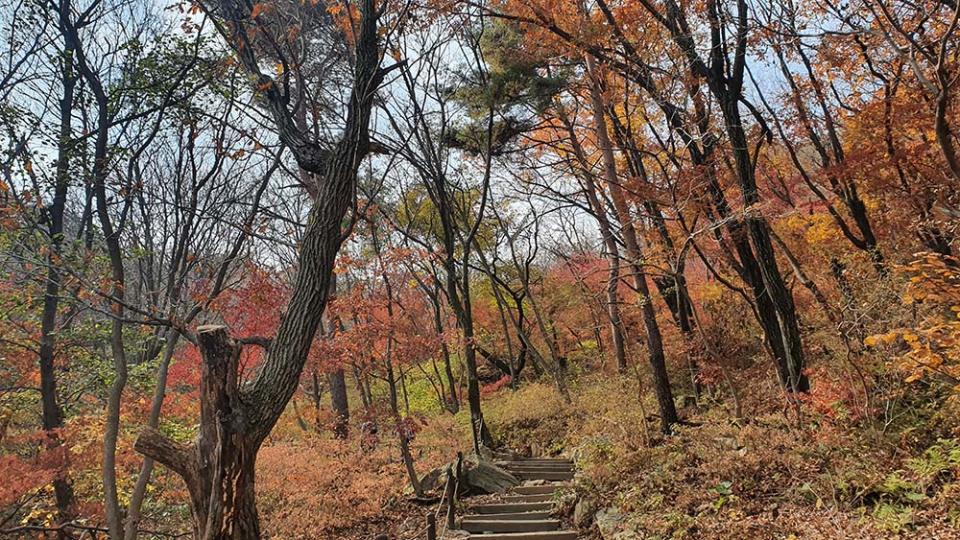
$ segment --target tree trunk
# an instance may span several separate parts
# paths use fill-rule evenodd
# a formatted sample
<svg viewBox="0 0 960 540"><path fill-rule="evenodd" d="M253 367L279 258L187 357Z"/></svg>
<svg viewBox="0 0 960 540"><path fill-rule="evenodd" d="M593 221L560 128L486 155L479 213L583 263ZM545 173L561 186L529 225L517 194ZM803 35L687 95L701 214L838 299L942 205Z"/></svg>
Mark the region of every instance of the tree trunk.
<svg viewBox="0 0 960 540"><path fill-rule="evenodd" d="M601 202L589 163L580 143L573 126L564 114L561 119L566 126L575 155L584 170L582 176L583 182L589 205L598 224L606 252L606 256L608 263L608 277L605 289L607 314L610 324L610 329L618 373L625 373L627 368L625 340L625 331L620 311L620 297L619 292L621 256L607 212L605 205Z"/></svg>
<svg viewBox="0 0 960 540"><path fill-rule="evenodd" d="M400 367L400 374L401 388L404 400L405 414L409 416L410 410L409 396L406 383L406 372Z"/></svg>
<svg viewBox="0 0 960 540"><path fill-rule="evenodd" d="M259 64L251 47L235 48L238 58L263 89L264 105L274 119L281 140L289 147L301 167L322 177L300 246L297 277L287 309L263 362L251 379L240 388L238 370L239 346L231 340L223 327L198 327L198 341L203 359L200 433L192 446L174 442L153 428L144 429L134 448L172 469L184 479L190 494L196 537L203 540L254 540L260 536L254 488L255 462L258 449L270 432L297 389L307 357L327 303L336 255L344 238L343 221L355 198L357 170L370 149L369 124L374 97L387 71L379 69L378 14L374 0L360 1L359 31L355 39L354 78L342 136L332 151L325 150L294 125L285 99L274 80L261 74ZM235 43L249 43L246 27L249 15L226 1L210 11L223 14Z"/></svg>
<svg viewBox="0 0 960 540"><path fill-rule="evenodd" d="M479 445L493 447L493 438L483 418L481 407L481 399L477 372L476 349L473 343L474 338L472 320L467 328L463 328L465 342L464 359L467 370L467 382L468 404L470 409L472 430L474 434L474 439L475 450L479 451Z"/></svg>
<svg viewBox="0 0 960 540"><path fill-rule="evenodd" d="M937 143L947 164L954 182L960 182L960 159L954 146L955 139L948 121L948 116L951 112L950 102L953 92L953 86L957 79L955 75L949 72L948 50L949 34L956 30L960 16L960 4L954 8L954 12L946 34L940 40L936 67L937 93L935 104L935 119L934 126Z"/></svg>
<svg viewBox="0 0 960 540"><path fill-rule="evenodd" d="M315 421L318 425L315 427L319 429L319 420L322 407L322 391L318 372L314 369L311 374L312 386L312 393L311 397L313 401L315 413Z"/></svg>
<svg viewBox="0 0 960 540"><path fill-rule="evenodd" d="M548 366L550 373L554 380L555 386L565 403L570 404L572 400L566 382L566 359L560 352L558 345L558 340L554 323L552 319L548 319L549 313L545 314L529 289L529 276L525 270L520 278L534 314L534 320L546 346L550 353L551 361ZM515 248L512 240L508 240L511 251Z"/></svg>
<svg viewBox="0 0 960 540"><path fill-rule="evenodd" d="M170 328L166 336L166 348L158 369L157 380L148 420L148 427L154 428L158 427L165 393L169 367L180 338L180 331ZM125 540L133 540L137 539L139 525L141 517L141 508L146 495L147 486L151 477L154 465L154 460L150 458L145 458L140 470L129 504L124 533Z"/></svg>
<svg viewBox="0 0 960 540"><path fill-rule="evenodd" d="M606 180L619 222L628 260L643 316L647 336L648 356L661 418L661 432L670 433L673 425L679 422L666 367L662 339L653 304L642 263L643 259L639 243L622 187L616 173L616 165L604 115L603 99L600 76L597 72L592 56L586 55L586 61L591 79L591 94L597 139L602 155Z"/></svg>
<svg viewBox="0 0 960 540"><path fill-rule="evenodd" d="M620 277L620 260L619 253L608 255L608 276L605 288L606 302L606 310L610 325L611 339L618 372L625 373L627 369L627 363L625 339L625 331L619 307L620 299L619 291Z"/></svg>
<svg viewBox="0 0 960 540"><path fill-rule="evenodd" d="M56 353L57 316L60 303L60 291L62 279L59 263L63 237L64 214L70 179L70 157L73 151L72 126L74 95L77 79L73 71L74 46L71 36L64 34L65 44L63 53L62 92L59 103L60 120L56 169L56 181L52 203L49 208L50 221L49 236L51 240L50 253L46 256L47 272L41 319L39 360L42 425L45 434L45 446L48 451L54 451L62 454L57 461L60 465L53 483L59 522L65 522L70 520L73 493L68 477L68 450L64 447L57 432L64 424L63 412L58 401L55 367Z"/></svg>
<svg viewBox="0 0 960 540"><path fill-rule="evenodd" d="M438 206L444 228L445 243L444 266L447 297L461 331L464 343L463 348L467 379L467 398L471 419L471 430L473 434L474 449L479 452L480 445L493 446L492 437L483 419L478 378L474 330L468 288L461 291L458 281L458 274L454 257L453 241L454 233L450 215L444 217L444 213L449 212L445 192L443 196L438 196L436 202L442 202L442 206ZM469 288L469 265L465 263L460 283Z"/></svg>
<svg viewBox="0 0 960 540"><path fill-rule="evenodd" d="M339 368L327 374L330 391L331 401L331 406L335 414L333 429L334 436L339 439L347 439L349 432L349 408L344 369Z"/></svg>
<svg viewBox="0 0 960 540"><path fill-rule="evenodd" d="M137 440L135 448L167 466L184 478L190 495L190 506L193 523L194 537L201 540L258 540L260 536L254 485L256 455L262 439L250 417L251 407L241 394L238 383L241 346L230 338L224 326L205 326L198 328L197 338L202 358L200 398L201 411L199 435L193 444L185 445L170 440L153 428L147 428Z"/></svg>
<svg viewBox="0 0 960 540"><path fill-rule="evenodd" d="M399 440L399 445L402 461L415 495L419 498L423 498L423 491L415 468L413 458L409 446L409 439L405 424L399 409L397 386L391 359L389 357L391 354L389 345L385 362L391 410L394 420L395 430ZM401 379L403 376L401 371Z"/></svg>
<svg viewBox="0 0 960 540"><path fill-rule="evenodd" d="M809 188L822 202L846 238L857 248L867 252L879 274L887 274L883 256L879 249L866 206L859 194L856 182L849 178L840 178L831 169L844 163L845 158L831 111L827 105L822 86L803 48L798 44L795 48L804 65L821 111L833 152L831 156L816 129L803 96L780 48L775 47L781 71L791 90L793 104L797 112L798 119L806 132L807 136L820 158L821 165L835 195L844 203L860 233L859 237L854 233L826 195L808 174L793 144L784 131L782 124L776 115L771 115L792 162ZM769 112L774 112L761 92L758 96Z"/></svg>
<svg viewBox="0 0 960 540"><path fill-rule="evenodd" d="M445 340L441 342L441 350L443 358L444 370L444 374L447 380L447 386L449 393L449 402L446 407L452 414L458 414L460 407L460 403L458 394L456 381L452 369L451 357L448 345ZM437 333L442 335L444 330L442 307L440 303L440 297L439 284L437 284L433 294L428 294L433 307L434 323L435 329Z"/></svg>
<svg viewBox="0 0 960 540"><path fill-rule="evenodd" d="M746 218L747 232L755 254L764 291L758 296L758 310L768 326L776 325L780 337L778 371L781 382L787 390L805 392L809 390L809 382L804 372L804 359L801 336L792 295L786 287L778 267L766 219L761 215L749 213ZM721 107L735 160L737 176L739 180L745 207L750 208L760 203L759 194L753 173L753 166L748 150L749 146L738 107L739 92L729 96L726 92L720 92Z"/></svg>
<svg viewBox="0 0 960 540"><path fill-rule="evenodd" d="M460 399L457 390L457 382L453 373L451 357L448 345L444 341L441 345L444 367L444 373L447 380L447 387L450 394L448 409L453 414L457 414L460 409Z"/></svg>

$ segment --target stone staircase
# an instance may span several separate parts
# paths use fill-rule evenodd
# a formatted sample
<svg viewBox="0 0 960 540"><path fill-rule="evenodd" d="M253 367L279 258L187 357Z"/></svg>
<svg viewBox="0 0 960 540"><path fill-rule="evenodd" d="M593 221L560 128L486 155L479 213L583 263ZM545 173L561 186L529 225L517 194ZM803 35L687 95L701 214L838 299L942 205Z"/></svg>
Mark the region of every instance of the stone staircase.
<svg viewBox="0 0 960 540"><path fill-rule="evenodd" d="M561 459L525 458L511 461L499 461L497 464L525 482L502 497L498 502L476 505L471 508L472 513L464 516L460 522L460 529L470 532L469 538L475 540L575 540L579 534L574 530L561 530L561 521L551 517L556 491L570 487L574 474L573 461Z"/></svg>

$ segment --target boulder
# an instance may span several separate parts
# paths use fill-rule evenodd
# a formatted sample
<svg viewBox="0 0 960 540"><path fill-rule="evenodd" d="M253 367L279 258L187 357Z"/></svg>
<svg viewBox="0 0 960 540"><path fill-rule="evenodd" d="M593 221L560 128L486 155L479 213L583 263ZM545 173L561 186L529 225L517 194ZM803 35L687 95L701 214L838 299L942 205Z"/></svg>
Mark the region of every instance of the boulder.
<svg viewBox="0 0 960 540"><path fill-rule="evenodd" d="M445 468L438 467L425 474L420 480L421 487L424 492L428 492L443 489L443 482L445 482Z"/></svg>
<svg viewBox="0 0 960 540"><path fill-rule="evenodd" d="M487 493L499 493L519 484L520 480L505 470L500 468L489 462L482 460L472 464L468 469L465 462L464 480L466 485L474 492Z"/></svg>
<svg viewBox="0 0 960 540"><path fill-rule="evenodd" d="M468 459L474 462L481 461L492 461L497 459L497 455L495 451L491 449L484 445L479 446L479 459L476 453L471 454Z"/></svg>
<svg viewBox="0 0 960 540"><path fill-rule="evenodd" d="M623 513L618 507L611 507L599 511L595 515L595 522L600 533L600 537L604 540L645 540L650 537L637 529L637 523L630 519L630 515Z"/></svg>
<svg viewBox="0 0 960 540"><path fill-rule="evenodd" d="M589 498L579 498L574 506L573 517L574 524L579 528L584 529L588 528L594 518L594 514L596 513L596 505L595 501Z"/></svg>
<svg viewBox="0 0 960 540"><path fill-rule="evenodd" d="M611 508L602 509L595 514L595 521L601 537L605 540L611 540L618 539L626 520L626 516L616 507L609 507Z"/></svg>

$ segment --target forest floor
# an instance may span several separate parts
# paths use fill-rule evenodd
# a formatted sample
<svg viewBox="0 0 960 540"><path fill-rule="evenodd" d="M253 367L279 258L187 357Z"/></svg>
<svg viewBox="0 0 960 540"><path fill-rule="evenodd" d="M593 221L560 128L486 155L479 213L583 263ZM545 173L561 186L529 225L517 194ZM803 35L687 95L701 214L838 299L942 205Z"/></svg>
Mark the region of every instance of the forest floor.
<svg viewBox="0 0 960 540"><path fill-rule="evenodd" d="M955 437L957 417L954 407L935 408L916 391L912 396L916 404L897 403L898 417L881 416L879 424L837 413L836 404L822 394L833 387L825 380L803 406L803 417L798 421L790 408L754 396L777 395L774 389L758 388L743 392L744 418L736 420L723 396L702 396L699 407L686 407L681 414L692 425L679 427L672 437L659 436L654 403L639 403L637 382L608 376L592 376L573 384L572 404L565 403L551 386L531 384L487 402L486 416L497 435L509 446L533 445L546 454L560 452L576 459L579 471L576 490L597 518L578 525L593 538L614 539L870 539L885 538L960 539L960 445ZM768 379L757 374L756 381Z"/></svg>
<svg viewBox="0 0 960 540"><path fill-rule="evenodd" d="M410 501L409 483L393 437L385 428L378 444L371 450L361 448L359 433L353 428L348 439L343 441L333 439L325 425L318 431L309 426L302 427L295 414L285 414L265 443L258 456L257 492L263 537L284 540L371 540L381 534L389 534L391 538L422 539L413 529L423 529L426 508ZM421 418L421 429L415 440L414 450L418 469L422 474L446 462L467 439L461 418L445 414ZM150 500L147 516L149 527L161 530L175 530L190 522L185 502L187 496L180 479L164 468L157 468L155 498Z"/></svg>
<svg viewBox="0 0 960 540"><path fill-rule="evenodd" d="M734 418L729 398L719 386L680 413L691 425L679 427L673 437L660 436L653 401L640 401L635 379L596 374L572 379L572 402L567 404L550 384L526 383L517 390L502 388L484 397L485 417L501 445L544 455L563 455L577 460L577 493L594 518L578 524L584 538L628 540L633 539L960 539L960 444L956 439L958 416L955 405L936 406L919 391L907 392L876 419L861 418L840 409L829 393L839 386L822 379L803 407L802 419L775 399L776 389L755 382L742 392L743 419ZM341 443L322 435L305 435L292 421L278 427L259 456L258 488L265 535L275 538L372 539L383 533L396 540L420 540L427 507L410 503L408 484L393 440L385 434L374 452L362 452L357 435ZM470 448L465 410L456 416L436 411L420 414L420 428L413 446L421 475L450 460L457 450ZM767 381L765 372L743 377L743 381Z"/></svg>

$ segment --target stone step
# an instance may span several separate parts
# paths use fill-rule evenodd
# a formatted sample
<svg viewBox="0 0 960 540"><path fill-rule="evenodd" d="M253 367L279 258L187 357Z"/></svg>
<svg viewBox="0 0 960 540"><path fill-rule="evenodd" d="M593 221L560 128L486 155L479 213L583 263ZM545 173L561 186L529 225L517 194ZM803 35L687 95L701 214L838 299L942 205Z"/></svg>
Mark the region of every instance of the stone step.
<svg viewBox="0 0 960 540"><path fill-rule="evenodd" d="M569 462L561 462L531 461L515 460L511 461L500 461L496 463L508 466L525 466L534 467L538 466L551 467L562 467L571 468L575 465Z"/></svg>
<svg viewBox="0 0 960 540"><path fill-rule="evenodd" d="M575 465L572 462L566 461L544 461L522 460L506 460L500 462L503 463L514 464L532 466L562 466L571 467Z"/></svg>
<svg viewBox="0 0 960 540"><path fill-rule="evenodd" d="M532 503L493 503L474 506L472 510L480 514L489 514L514 513L536 511L548 511L552 509L554 505L550 502L536 502Z"/></svg>
<svg viewBox="0 0 960 540"><path fill-rule="evenodd" d="M487 514L471 514L467 515L462 519L485 520L538 520L549 519L551 515L551 511L532 511L528 512L517 512L509 513Z"/></svg>
<svg viewBox="0 0 960 540"><path fill-rule="evenodd" d="M573 470L573 466L566 464L529 464L518 462L508 462L499 466L508 470L516 470L520 469L527 470Z"/></svg>
<svg viewBox="0 0 960 540"><path fill-rule="evenodd" d="M544 502L553 500L553 493L547 493L543 494L529 494L507 495L502 497L502 502L520 503L531 502Z"/></svg>
<svg viewBox="0 0 960 540"><path fill-rule="evenodd" d="M519 474L556 473L567 473L571 474L575 471L571 469L559 468L536 468L516 467L504 468L504 469L515 476Z"/></svg>
<svg viewBox="0 0 960 540"><path fill-rule="evenodd" d="M576 540L579 535L576 531L564 531L531 532L523 533L505 533L483 534L470 534L469 540Z"/></svg>
<svg viewBox="0 0 960 540"><path fill-rule="evenodd" d="M575 470L571 467L565 466L538 466L516 465L504 465L500 467L509 471L514 471L518 470L525 471L537 471L541 470L546 471L570 471Z"/></svg>
<svg viewBox="0 0 960 540"><path fill-rule="evenodd" d="M551 494L557 491L568 489L572 489L572 484L564 483L558 483L554 484L537 485L523 486L517 486L512 489L512 493L523 495L528 495Z"/></svg>
<svg viewBox="0 0 960 540"><path fill-rule="evenodd" d="M574 478L574 472L572 471L535 470L510 470L511 474L522 480L550 480L555 481L566 480L570 480Z"/></svg>
<svg viewBox="0 0 960 540"><path fill-rule="evenodd" d="M469 520L465 518L461 521L460 528L472 533L509 533L530 532L553 531L559 529L560 521L555 519L539 520L481 520L473 519Z"/></svg>

